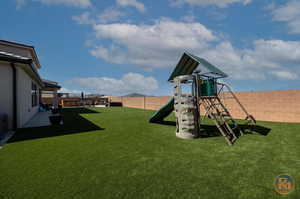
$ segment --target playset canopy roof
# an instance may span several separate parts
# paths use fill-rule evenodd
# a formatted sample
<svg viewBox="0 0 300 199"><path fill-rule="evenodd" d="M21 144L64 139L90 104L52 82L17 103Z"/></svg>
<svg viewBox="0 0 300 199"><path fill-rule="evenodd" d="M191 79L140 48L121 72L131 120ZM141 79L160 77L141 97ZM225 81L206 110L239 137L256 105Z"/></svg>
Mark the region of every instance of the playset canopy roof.
<svg viewBox="0 0 300 199"><path fill-rule="evenodd" d="M191 75L200 64L201 68L200 76L201 75L205 75L210 76L208 75L213 75L217 78L223 78L228 77L228 75L204 59L196 56L189 53L185 52L178 63L176 67L169 78L168 81L172 81L176 76L185 75Z"/></svg>

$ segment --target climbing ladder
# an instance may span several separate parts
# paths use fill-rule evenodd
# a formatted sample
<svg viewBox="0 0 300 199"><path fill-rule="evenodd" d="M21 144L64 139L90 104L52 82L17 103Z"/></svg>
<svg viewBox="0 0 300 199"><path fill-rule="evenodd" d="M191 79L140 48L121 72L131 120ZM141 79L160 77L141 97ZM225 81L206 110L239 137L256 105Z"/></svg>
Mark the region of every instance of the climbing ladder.
<svg viewBox="0 0 300 199"><path fill-rule="evenodd" d="M228 93L230 94L230 97L227 97L235 100L235 101L239 106L246 116L244 120L246 120L246 125L255 125L256 123L256 122L255 118L251 115L250 115L246 109L239 100L231 89L227 84L223 83L217 83L217 84L222 87L220 87L218 93L219 96L221 92L224 92L224 88L226 88Z"/></svg>
<svg viewBox="0 0 300 199"><path fill-rule="evenodd" d="M229 112L218 97L216 96L202 96L201 99L202 104L206 111L206 115L213 120L213 121L219 130L220 132L225 138L229 145L231 145L237 140L238 136L243 135L243 133L237 123L232 117Z"/></svg>

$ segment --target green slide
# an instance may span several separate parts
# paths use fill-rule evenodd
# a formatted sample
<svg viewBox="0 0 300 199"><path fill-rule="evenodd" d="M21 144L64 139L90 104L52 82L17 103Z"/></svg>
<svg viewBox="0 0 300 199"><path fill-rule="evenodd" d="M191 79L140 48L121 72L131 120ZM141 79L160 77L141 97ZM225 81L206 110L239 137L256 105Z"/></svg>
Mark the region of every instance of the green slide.
<svg viewBox="0 0 300 199"><path fill-rule="evenodd" d="M168 102L167 104L166 104L153 114L150 119L149 122L152 123L163 121L163 119L169 115L174 109L174 97L172 97Z"/></svg>

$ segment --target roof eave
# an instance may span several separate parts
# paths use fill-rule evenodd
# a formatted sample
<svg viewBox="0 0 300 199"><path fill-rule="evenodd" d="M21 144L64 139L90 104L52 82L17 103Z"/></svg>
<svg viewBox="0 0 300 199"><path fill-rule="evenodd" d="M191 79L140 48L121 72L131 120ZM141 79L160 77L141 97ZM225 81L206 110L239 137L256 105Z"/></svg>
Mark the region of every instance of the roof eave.
<svg viewBox="0 0 300 199"><path fill-rule="evenodd" d="M0 56L0 60L3 61L5 61L13 63L19 63L26 64L30 64L32 63L32 59L22 59L14 58L6 56Z"/></svg>
<svg viewBox="0 0 300 199"><path fill-rule="evenodd" d="M41 67L41 65L38 58L37 54L35 50L35 47L33 46L20 43L3 40L0 40L0 43L2 43L6 45L9 45L13 47L25 48L30 50L38 68L40 69Z"/></svg>

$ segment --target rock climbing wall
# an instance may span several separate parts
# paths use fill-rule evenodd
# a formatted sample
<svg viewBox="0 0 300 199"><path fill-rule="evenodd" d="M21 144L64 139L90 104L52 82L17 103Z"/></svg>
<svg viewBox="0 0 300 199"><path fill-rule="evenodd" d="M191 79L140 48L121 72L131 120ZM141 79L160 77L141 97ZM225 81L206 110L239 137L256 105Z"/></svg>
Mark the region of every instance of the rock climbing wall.
<svg viewBox="0 0 300 199"><path fill-rule="evenodd" d="M179 76L174 79L174 98L175 100L174 105L176 120L176 136L182 138L188 139L192 139L198 137L199 135L199 126L198 122L199 114L197 107L197 102L196 97L191 94L183 94L182 91L182 84L184 84L184 82L193 80L193 76L188 76L184 75L186 76Z"/></svg>

